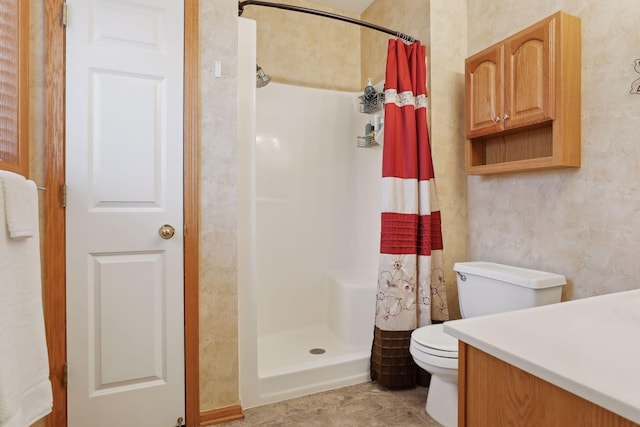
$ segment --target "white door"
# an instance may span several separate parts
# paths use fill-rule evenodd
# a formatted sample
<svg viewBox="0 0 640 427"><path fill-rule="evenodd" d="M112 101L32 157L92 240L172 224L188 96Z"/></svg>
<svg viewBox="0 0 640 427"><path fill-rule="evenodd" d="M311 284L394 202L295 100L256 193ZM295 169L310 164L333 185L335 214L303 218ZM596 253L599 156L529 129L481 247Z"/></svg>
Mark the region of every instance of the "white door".
<svg viewBox="0 0 640 427"><path fill-rule="evenodd" d="M183 242L182 164L183 134L183 0L67 0L68 10L66 65L67 304L68 378L68 427L173 427L184 413ZM159 230L164 223L173 226L176 235L168 239L161 238Z"/></svg>

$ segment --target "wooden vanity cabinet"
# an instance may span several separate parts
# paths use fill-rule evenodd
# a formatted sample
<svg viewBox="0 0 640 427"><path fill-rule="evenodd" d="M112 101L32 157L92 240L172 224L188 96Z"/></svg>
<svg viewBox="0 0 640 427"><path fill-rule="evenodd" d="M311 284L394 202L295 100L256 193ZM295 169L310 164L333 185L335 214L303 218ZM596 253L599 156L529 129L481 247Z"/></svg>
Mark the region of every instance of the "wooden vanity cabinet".
<svg viewBox="0 0 640 427"><path fill-rule="evenodd" d="M509 364L461 341L459 341L459 376L458 427L540 426L549 427L638 427L639 425L606 409Z"/></svg>
<svg viewBox="0 0 640 427"><path fill-rule="evenodd" d="M468 58L465 64L466 102L466 169L468 174L483 174L557 167L580 167L580 22L578 18L559 12Z"/></svg>

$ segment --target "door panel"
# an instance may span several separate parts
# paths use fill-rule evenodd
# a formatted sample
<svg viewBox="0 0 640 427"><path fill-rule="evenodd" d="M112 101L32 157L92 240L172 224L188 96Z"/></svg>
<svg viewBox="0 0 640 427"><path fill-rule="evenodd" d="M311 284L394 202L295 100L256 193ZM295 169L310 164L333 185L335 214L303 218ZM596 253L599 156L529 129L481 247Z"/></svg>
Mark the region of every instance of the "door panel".
<svg viewBox="0 0 640 427"><path fill-rule="evenodd" d="M173 427L184 414L183 211L182 187L183 117L183 0L68 0L66 105L67 263L68 411L69 427L104 427L116 425L135 427ZM163 224L171 224L177 232L171 239L163 239L158 231Z"/></svg>
<svg viewBox="0 0 640 427"><path fill-rule="evenodd" d="M95 207L134 207L138 209L158 208L163 206L163 166L162 147L164 143L162 134L163 118L160 114L166 97L163 81L155 77L108 73L103 71L92 71L90 90L93 92L93 125L91 177L95 203Z"/></svg>
<svg viewBox="0 0 640 427"><path fill-rule="evenodd" d="M166 338L163 323L163 308L166 303L163 283L164 253L150 253L110 254L93 254L90 276L94 281L89 283L89 296L93 303L89 308L89 316L94 337L89 373L94 373L91 395L95 395L157 385L166 382L166 360L163 351L166 347Z"/></svg>

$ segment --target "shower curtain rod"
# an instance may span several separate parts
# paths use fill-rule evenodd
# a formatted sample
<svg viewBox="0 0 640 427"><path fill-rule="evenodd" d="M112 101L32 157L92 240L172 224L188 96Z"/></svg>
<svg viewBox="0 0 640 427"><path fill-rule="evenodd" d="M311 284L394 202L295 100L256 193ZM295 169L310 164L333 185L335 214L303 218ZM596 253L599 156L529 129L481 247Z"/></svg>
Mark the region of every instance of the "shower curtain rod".
<svg viewBox="0 0 640 427"><path fill-rule="evenodd" d="M418 40L411 36L400 32L392 30L370 23L356 19L328 12L297 6L254 0L246 0L244 1L239 1L239 16L242 15L245 6L252 6L250 5L270 7L287 10L310 14L338 20L386 33L401 39L408 43L412 43L418 41Z"/></svg>

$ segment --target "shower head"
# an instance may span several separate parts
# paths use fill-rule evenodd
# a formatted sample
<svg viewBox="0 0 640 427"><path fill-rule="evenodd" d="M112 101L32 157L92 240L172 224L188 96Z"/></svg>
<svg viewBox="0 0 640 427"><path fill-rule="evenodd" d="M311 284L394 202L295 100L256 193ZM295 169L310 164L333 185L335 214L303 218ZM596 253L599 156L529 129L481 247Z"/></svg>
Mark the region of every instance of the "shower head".
<svg viewBox="0 0 640 427"><path fill-rule="evenodd" d="M271 77L264 73L260 66L256 64L256 87L259 88L266 86L271 80Z"/></svg>

